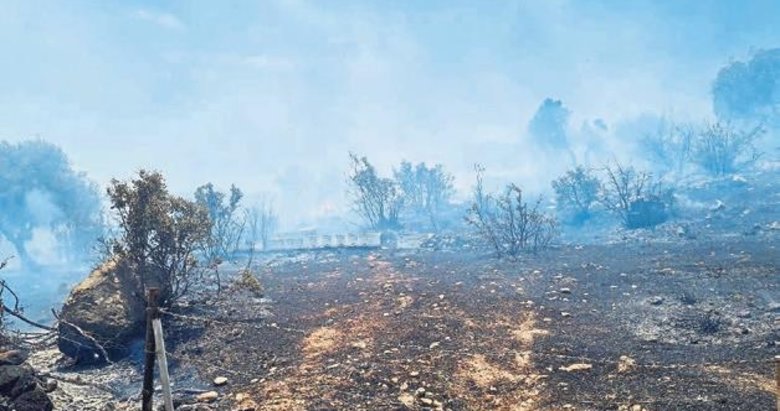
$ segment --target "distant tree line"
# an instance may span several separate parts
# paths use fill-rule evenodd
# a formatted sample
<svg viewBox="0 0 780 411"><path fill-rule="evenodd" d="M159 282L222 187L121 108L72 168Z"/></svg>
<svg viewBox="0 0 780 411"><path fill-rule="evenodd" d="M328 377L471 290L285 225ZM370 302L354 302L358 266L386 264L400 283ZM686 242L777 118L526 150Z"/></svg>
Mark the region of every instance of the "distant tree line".
<svg viewBox="0 0 780 411"><path fill-rule="evenodd" d="M366 157L349 153L350 167L348 174L348 193L352 201L353 209L365 222L370 228L379 230L392 229L399 229L403 227L402 215L406 212L411 217L424 215L433 230L438 230L441 223L440 214L449 204L454 192L453 183L455 178L439 164L428 166L425 162L414 165L407 161L403 161L398 168L393 171L393 177L381 177Z"/></svg>

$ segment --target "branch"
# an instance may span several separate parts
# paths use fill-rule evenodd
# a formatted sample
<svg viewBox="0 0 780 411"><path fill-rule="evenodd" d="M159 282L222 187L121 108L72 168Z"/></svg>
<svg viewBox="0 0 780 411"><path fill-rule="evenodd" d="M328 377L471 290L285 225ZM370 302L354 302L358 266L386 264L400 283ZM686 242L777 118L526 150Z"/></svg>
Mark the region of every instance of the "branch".
<svg viewBox="0 0 780 411"><path fill-rule="evenodd" d="M35 327L49 331L55 331L55 328L38 323L27 318L23 316L20 312L13 310L9 308L3 304L2 307L3 312L7 313L20 320L26 323Z"/></svg>

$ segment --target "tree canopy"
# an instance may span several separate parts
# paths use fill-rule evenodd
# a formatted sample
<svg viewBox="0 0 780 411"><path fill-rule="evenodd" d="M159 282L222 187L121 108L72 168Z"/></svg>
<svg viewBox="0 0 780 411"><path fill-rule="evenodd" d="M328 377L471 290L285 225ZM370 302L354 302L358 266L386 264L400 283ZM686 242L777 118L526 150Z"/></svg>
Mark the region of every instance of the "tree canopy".
<svg viewBox="0 0 780 411"><path fill-rule="evenodd" d="M735 61L720 70L712 86L713 102L713 108L718 118L725 121L742 120L750 120L765 121L777 124L780 120L780 48L758 51L748 62Z"/></svg>
<svg viewBox="0 0 780 411"><path fill-rule="evenodd" d="M571 113L563 104L561 100L554 100L548 97L542 103L531 120L528 126L528 130L537 142L543 146L553 148L562 148L567 146L566 128Z"/></svg>
<svg viewBox="0 0 780 411"><path fill-rule="evenodd" d="M35 265L34 258L28 254L28 242L32 240L35 229L46 229L56 236L68 257L84 257L103 233L104 228L101 205L101 199L97 186L87 178L85 174L74 169L65 153L57 146L42 140L33 140L16 143L0 142L0 234L13 245L22 263L28 266Z"/></svg>

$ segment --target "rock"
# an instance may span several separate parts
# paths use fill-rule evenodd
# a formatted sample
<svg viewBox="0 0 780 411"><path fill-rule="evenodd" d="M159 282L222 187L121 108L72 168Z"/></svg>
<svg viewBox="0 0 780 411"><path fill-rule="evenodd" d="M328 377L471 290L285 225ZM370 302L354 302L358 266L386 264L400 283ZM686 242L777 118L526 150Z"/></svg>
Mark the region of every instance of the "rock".
<svg viewBox="0 0 780 411"><path fill-rule="evenodd" d="M659 306L663 304L665 300L663 297L659 296L653 296L648 299L648 303L651 305L655 306Z"/></svg>
<svg viewBox="0 0 780 411"><path fill-rule="evenodd" d="M560 370L568 372L584 371L592 369L592 365L591 364L581 363L576 363L568 366L562 367L560 367Z"/></svg>
<svg viewBox="0 0 780 411"><path fill-rule="evenodd" d="M44 390L48 393L50 393L54 391L58 388L58 381L54 379L47 379L44 386Z"/></svg>
<svg viewBox="0 0 780 411"><path fill-rule="evenodd" d="M213 384L216 386L223 386L227 384L228 383L228 379L225 377L217 377L213 380Z"/></svg>
<svg viewBox="0 0 780 411"><path fill-rule="evenodd" d="M5 409L19 411L51 411L55 407L42 387L42 381L38 378L33 369L25 365L4 365L0 367L0 409ZM1 408L5 406L8 408Z"/></svg>
<svg viewBox="0 0 780 411"><path fill-rule="evenodd" d="M178 411L212 411L212 407L202 404L187 404L174 408Z"/></svg>
<svg viewBox="0 0 780 411"><path fill-rule="evenodd" d="M780 313L780 303L777 302L773 302L768 305L768 311L774 313Z"/></svg>
<svg viewBox="0 0 780 411"><path fill-rule="evenodd" d="M419 371L413 371L409 373L409 376L413 378L419 377L420 373Z"/></svg>
<svg viewBox="0 0 780 411"><path fill-rule="evenodd" d="M420 398L420 402L425 406L432 406L433 404L433 400L429 398L427 398L423 397L425 398Z"/></svg>
<svg viewBox="0 0 780 411"><path fill-rule="evenodd" d="M249 395L242 393L238 393L235 398L236 404L232 409L232 411L255 411L259 409L258 405L255 401L251 399Z"/></svg>
<svg viewBox="0 0 780 411"><path fill-rule="evenodd" d="M51 411L54 409L54 405L43 390L39 389L34 389L21 394L20 396L13 400L11 409L17 411Z"/></svg>
<svg viewBox="0 0 780 411"><path fill-rule="evenodd" d="M0 365L21 365L26 361L29 356L26 352L19 350L11 350L0 353Z"/></svg>
<svg viewBox="0 0 780 411"><path fill-rule="evenodd" d="M563 288L560 288L559 292L563 294L571 294L572 292L570 288L566 287L561 287Z"/></svg>
<svg viewBox="0 0 780 411"><path fill-rule="evenodd" d="M58 329L58 348L65 355L84 363L101 363L106 361L106 356L119 358L127 354L127 343L144 329L145 313L145 302L139 292L130 270L126 264L111 259L95 270L83 281L72 290L62 309Z"/></svg>
<svg viewBox="0 0 780 411"><path fill-rule="evenodd" d="M6 365L8 366L0 366L0 393L10 393L14 386L21 377L26 374L25 368L20 366Z"/></svg>
<svg viewBox="0 0 780 411"><path fill-rule="evenodd" d="M752 315L750 311L748 310L741 310L737 312L736 315L739 318L746 319L751 318Z"/></svg>
<svg viewBox="0 0 780 411"><path fill-rule="evenodd" d="M219 393L215 391L207 391L209 392L202 393L196 396L196 401L201 403L205 403L212 402L218 399L219 397Z"/></svg>
<svg viewBox="0 0 780 411"><path fill-rule="evenodd" d="M632 371L636 366L636 360L627 356L623 355L619 358L618 367L618 373L626 373Z"/></svg>
<svg viewBox="0 0 780 411"><path fill-rule="evenodd" d="M414 406L415 400L414 396L408 393L401 393L398 397L398 401L400 402L409 409L412 409Z"/></svg>

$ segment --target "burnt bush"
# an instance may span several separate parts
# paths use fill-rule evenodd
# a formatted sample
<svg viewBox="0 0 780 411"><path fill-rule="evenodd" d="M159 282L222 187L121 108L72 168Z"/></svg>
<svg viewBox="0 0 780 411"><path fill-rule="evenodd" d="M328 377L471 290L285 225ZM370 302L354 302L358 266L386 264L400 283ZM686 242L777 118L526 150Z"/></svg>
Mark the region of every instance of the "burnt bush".
<svg viewBox="0 0 780 411"><path fill-rule="evenodd" d="M668 220L670 216L673 203L673 189L664 186L648 172L637 171L632 167L625 167L619 164L605 166L606 179L601 194L600 201L605 208L613 212L621 221L625 228L632 229L653 227Z"/></svg>
<svg viewBox="0 0 780 411"><path fill-rule="evenodd" d="M575 168L568 171L562 176L552 182L552 186L555 192L558 211L562 214L568 216L567 220L575 225L579 225L583 223L591 217L591 207L597 201L601 183L597 176L592 173L580 165Z"/></svg>
<svg viewBox="0 0 780 411"><path fill-rule="evenodd" d="M482 168L477 168L477 183L474 190L474 201L467 213L466 222L476 230L477 235L490 245L499 256L516 256L525 251L535 252L550 245L558 233L558 224L555 218L544 213L540 210L541 198L531 204L525 201L522 190L514 184L509 184L501 194L486 194L483 187Z"/></svg>
<svg viewBox="0 0 780 411"><path fill-rule="evenodd" d="M724 321L721 316L714 312L707 312L706 314L702 315L699 319L697 326L699 333L706 335L711 335L716 334L721 331L724 326Z"/></svg>
<svg viewBox="0 0 780 411"><path fill-rule="evenodd" d="M136 179L126 182L112 180L108 193L112 208L118 221L119 234L108 241L109 257L128 265L135 278L140 296L147 287L160 287L161 306L169 306L182 297L204 277L196 255L200 246L210 235L212 226L207 209L194 202L169 193L163 176L157 172L149 172L142 170Z"/></svg>
<svg viewBox="0 0 780 411"><path fill-rule="evenodd" d="M694 138L696 134L696 130L694 126L687 124L675 123L666 119L663 119L659 122L657 130L644 136L640 141L640 146L645 156L655 164L662 173L676 173L679 177L687 165L690 161L692 155Z"/></svg>
<svg viewBox="0 0 780 411"><path fill-rule="evenodd" d="M712 175L719 176L736 173L754 164L759 159L760 155L753 144L764 132L764 128L760 126L747 130L739 130L729 124L719 122L707 125L697 134L694 145L693 160L703 169Z"/></svg>

